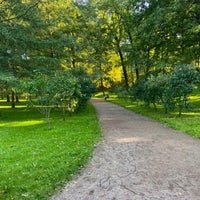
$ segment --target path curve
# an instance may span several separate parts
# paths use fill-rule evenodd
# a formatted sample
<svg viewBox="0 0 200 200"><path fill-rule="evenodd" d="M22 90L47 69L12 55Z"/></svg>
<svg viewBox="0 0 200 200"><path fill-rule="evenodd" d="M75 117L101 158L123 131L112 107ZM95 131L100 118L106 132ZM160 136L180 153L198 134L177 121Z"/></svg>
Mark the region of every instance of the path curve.
<svg viewBox="0 0 200 200"><path fill-rule="evenodd" d="M102 130L102 141L97 145L92 158L87 168L71 182L57 195L52 198L52 200L200 200L200 140L195 139L185 134L175 131L160 124L152 120L127 110L121 107L108 102L97 100L91 100L97 112Z"/></svg>

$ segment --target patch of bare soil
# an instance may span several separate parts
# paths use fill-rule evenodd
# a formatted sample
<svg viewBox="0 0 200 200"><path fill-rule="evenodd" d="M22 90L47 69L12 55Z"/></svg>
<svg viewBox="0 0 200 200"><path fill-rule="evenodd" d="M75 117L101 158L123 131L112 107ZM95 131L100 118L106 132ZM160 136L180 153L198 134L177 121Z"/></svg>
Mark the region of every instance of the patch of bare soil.
<svg viewBox="0 0 200 200"><path fill-rule="evenodd" d="M102 129L102 141L97 145L92 158L87 168L71 182L57 195L52 198L52 200L200 200L200 140L195 139L183 133L178 132L164 126L152 120L139 115L111 103L98 100L92 100L92 103L96 109Z"/></svg>

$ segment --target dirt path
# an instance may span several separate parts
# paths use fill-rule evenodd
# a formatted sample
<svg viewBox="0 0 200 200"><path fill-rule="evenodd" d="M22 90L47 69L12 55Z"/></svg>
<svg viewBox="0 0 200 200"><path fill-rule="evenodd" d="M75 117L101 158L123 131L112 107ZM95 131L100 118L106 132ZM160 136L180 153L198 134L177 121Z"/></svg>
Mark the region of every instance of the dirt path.
<svg viewBox="0 0 200 200"><path fill-rule="evenodd" d="M98 114L103 133L102 141L98 144L93 156L87 168L83 170L82 174L70 183L56 196L51 200L200 200L200 140L195 139L185 134L180 133L165 127L149 119L133 113L123 108L108 102L93 100L92 102L96 109Z"/></svg>

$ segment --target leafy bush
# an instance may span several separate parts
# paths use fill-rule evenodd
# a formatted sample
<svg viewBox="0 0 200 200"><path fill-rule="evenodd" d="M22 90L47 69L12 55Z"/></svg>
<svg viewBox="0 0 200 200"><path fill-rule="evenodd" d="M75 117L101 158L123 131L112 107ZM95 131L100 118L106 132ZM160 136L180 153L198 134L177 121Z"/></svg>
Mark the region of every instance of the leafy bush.
<svg viewBox="0 0 200 200"><path fill-rule="evenodd" d="M156 109L156 103L160 103L162 100L162 96L165 85L166 85L167 77L165 74L159 74L156 76L151 75L149 78L145 79L140 79L133 87L133 97L134 95L135 99L138 99L142 101L148 106L152 103Z"/></svg>
<svg viewBox="0 0 200 200"><path fill-rule="evenodd" d="M177 107L179 111L179 117L181 114L183 109L186 109L190 107L189 100L189 96L193 91L195 84L197 84L199 80L199 74L196 69L193 65L179 65L174 67L174 68L170 73L166 74L159 74L156 76L152 76L147 79L141 79L134 85L133 90L133 94L135 98L145 102L146 106L147 105L153 104L156 109L156 103L161 103L166 111L173 110Z"/></svg>
<svg viewBox="0 0 200 200"><path fill-rule="evenodd" d="M66 114L66 109L70 114L76 110L80 109L82 107L86 106L87 102L95 91L95 87L91 80L89 75L82 69L75 69L71 71L58 71L51 76L40 73L36 73L33 79L32 79L27 82L23 82L22 90L30 95L34 95L36 100L37 101L32 101L29 97L28 99L29 105L33 106L34 105L42 115L44 115L48 124L49 129L50 127L50 115L52 108L57 107L61 109L62 113L63 119L65 119Z"/></svg>
<svg viewBox="0 0 200 200"><path fill-rule="evenodd" d="M163 94L165 90L166 85L168 80L168 76L165 74L161 73L156 76L151 76L145 83L145 89L146 89L144 93L145 97L145 99L144 99L148 104L152 103L156 109L156 103L161 103L163 100Z"/></svg>
<svg viewBox="0 0 200 200"><path fill-rule="evenodd" d="M196 69L193 65L178 65L172 70L168 79L168 81L163 94L163 105L166 111L168 110L172 110L176 107L178 107L179 112L179 116L181 115L182 111L185 107L187 110L190 106L189 100L189 96L193 91L194 87L199 81L199 74Z"/></svg>
<svg viewBox="0 0 200 200"><path fill-rule="evenodd" d="M48 76L37 72L37 73L34 77L34 79L27 81L23 81L21 85L22 87L22 89L20 89L28 94L27 98L28 102L28 106L35 106L37 109L45 118L49 128L50 128L50 114L52 109L52 105L56 102L55 101L54 97L56 92L54 84L53 85L49 78ZM36 103L35 101L32 101L32 95L35 95L36 99Z"/></svg>
<svg viewBox="0 0 200 200"><path fill-rule="evenodd" d="M80 89L80 93L77 93L76 96L78 98L78 102L77 109L79 109L85 107L87 104L87 102L96 91L96 87L95 86L92 82L92 80L90 76L85 70L84 68L75 68L71 70L72 75L77 78L77 84L79 85Z"/></svg>
<svg viewBox="0 0 200 200"><path fill-rule="evenodd" d="M130 91L127 91L125 87L123 86L125 85L121 85L119 84L114 87L110 89L109 88L109 93L111 93L116 94L118 98L126 100L129 99L131 99L131 95L132 95Z"/></svg>
<svg viewBox="0 0 200 200"><path fill-rule="evenodd" d="M135 100L137 99L143 101L148 104L148 101L146 101L145 92L147 90L146 88L145 81L146 83L145 79L139 79L134 85L132 91L133 97L134 95Z"/></svg>
<svg viewBox="0 0 200 200"><path fill-rule="evenodd" d="M51 81L50 79L50 81L54 88L55 86L54 102L61 110L63 118L65 121L66 114L65 110L67 110L70 114L75 111L77 107L79 102L79 98L77 97L81 96L81 87L78 83L78 79L72 75L73 74L69 71L59 71L55 73L55 75Z"/></svg>

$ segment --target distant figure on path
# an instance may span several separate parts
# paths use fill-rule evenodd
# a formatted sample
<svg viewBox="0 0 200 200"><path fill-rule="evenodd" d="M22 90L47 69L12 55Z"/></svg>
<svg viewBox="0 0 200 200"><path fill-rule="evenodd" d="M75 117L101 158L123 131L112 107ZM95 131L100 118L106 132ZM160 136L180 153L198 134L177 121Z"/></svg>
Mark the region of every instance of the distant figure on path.
<svg viewBox="0 0 200 200"><path fill-rule="evenodd" d="M109 95L105 95L104 98L105 102L109 97Z"/></svg>

